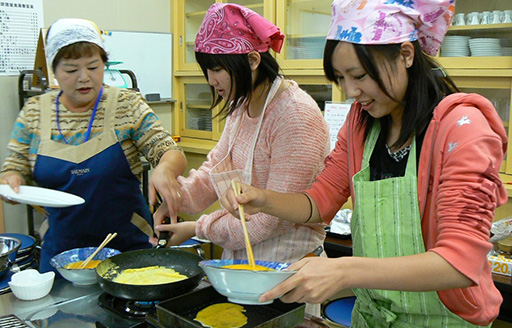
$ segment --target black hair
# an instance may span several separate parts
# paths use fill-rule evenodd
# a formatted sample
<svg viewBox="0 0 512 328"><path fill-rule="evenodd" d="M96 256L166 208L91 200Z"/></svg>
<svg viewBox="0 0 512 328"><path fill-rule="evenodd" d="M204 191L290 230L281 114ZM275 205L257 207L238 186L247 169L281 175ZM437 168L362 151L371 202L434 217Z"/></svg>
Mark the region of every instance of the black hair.
<svg viewBox="0 0 512 328"><path fill-rule="evenodd" d="M207 69L223 69L227 71L231 79L231 91L236 90L232 102L225 102L218 114L225 118L233 113L237 105L241 104L244 100L249 101L255 88L264 83L273 81L279 74L280 67L274 57L268 52L260 53L261 59L254 84L252 83L250 62L248 54L210 54L195 52L196 60L200 66L206 79L208 80ZM212 101L211 110L223 100L211 85ZM230 99L232 95L229 94L226 99Z"/></svg>
<svg viewBox="0 0 512 328"><path fill-rule="evenodd" d="M452 93L459 92L458 88L450 77L446 75L440 66L434 59L423 52L418 41L412 41L415 53L413 64L407 69L409 78L408 84L404 98L400 103L403 109L402 124L399 137L392 147L399 147L405 144L414 133L419 134L426 128L430 121L434 110L437 105L443 98ZM379 63L394 63L401 50L401 44L375 45L369 45L353 44L357 56L366 73L373 79L387 96L395 100L386 89L382 78L383 74L379 69ZM325 75L331 81L339 85L338 79L335 75L332 63L334 50L340 41L328 40L325 47L323 63ZM363 110L359 124L365 131L366 136L369 131L375 119ZM389 115L383 117L382 130L387 136Z"/></svg>

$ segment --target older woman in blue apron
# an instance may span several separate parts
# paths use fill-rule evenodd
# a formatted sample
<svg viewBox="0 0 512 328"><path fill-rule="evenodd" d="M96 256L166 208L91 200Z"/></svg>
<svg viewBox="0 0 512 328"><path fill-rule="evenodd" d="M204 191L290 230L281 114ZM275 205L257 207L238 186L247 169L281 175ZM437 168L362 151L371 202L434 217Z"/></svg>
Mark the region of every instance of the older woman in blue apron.
<svg viewBox="0 0 512 328"><path fill-rule="evenodd" d="M186 159L169 134L163 128L154 114L138 93L103 85L104 65L107 59L100 32L95 23L80 19L60 19L50 27L47 37L46 52L61 90L53 91L28 101L17 120L9 147L10 153L2 168L2 177L13 189L32 180L39 186L75 194L85 199L85 204L64 208L47 207L49 226L43 241L39 268L41 272L51 270L49 259L60 252L77 247L98 246L109 232L117 232L118 236L108 245L122 251L152 247L149 238L153 236L153 224L148 205L141 192L139 176L141 172L140 156L144 155L156 168L152 176L151 190L153 194L157 191L166 196L171 204L180 196L154 181L166 181L182 173L186 165Z"/></svg>
<svg viewBox="0 0 512 328"><path fill-rule="evenodd" d="M326 167L311 188L304 193L284 194L243 185L243 195L236 197L229 190L221 201L230 212L236 214L237 203L244 204L245 211L251 213L262 211L292 222L329 222L350 195L354 204L351 226L354 256L334 259L310 258L291 265L299 272L262 296L260 302L282 295L281 300L288 302L322 302L341 289L352 288L357 297L352 314L352 327L474 327L489 326L498 315L502 297L494 285L486 255L492 246L488 239L495 208L507 201L507 193L499 177L499 169L506 151L507 135L499 116L490 101L479 95L460 93L453 82L429 55L436 55L454 13L455 1L443 0L387 1L383 0L367 1L335 0L332 5L333 13L324 55L324 70L328 78L342 87L347 96L356 100L338 136L338 142L326 161Z"/></svg>

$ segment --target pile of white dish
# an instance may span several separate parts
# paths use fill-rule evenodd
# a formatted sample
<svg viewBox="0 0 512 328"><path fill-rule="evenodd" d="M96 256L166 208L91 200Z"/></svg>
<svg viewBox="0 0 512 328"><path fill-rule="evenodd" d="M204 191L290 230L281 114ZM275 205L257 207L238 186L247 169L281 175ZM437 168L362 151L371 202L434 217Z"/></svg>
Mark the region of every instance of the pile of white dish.
<svg viewBox="0 0 512 328"><path fill-rule="evenodd" d="M471 38L467 36L446 36L441 46L441 56L446 57L457 57L470 56L470 51L468 45L468 40Z"/></svg>
<svg viewBox="0 0 512 328"><path fill-rule="evenodd" d="M500 39L496 38L472 38L468 41L469 43L469 47L471 52L471 56L475 57L482 56L502 56L502 47L501 49Z"/></svg>

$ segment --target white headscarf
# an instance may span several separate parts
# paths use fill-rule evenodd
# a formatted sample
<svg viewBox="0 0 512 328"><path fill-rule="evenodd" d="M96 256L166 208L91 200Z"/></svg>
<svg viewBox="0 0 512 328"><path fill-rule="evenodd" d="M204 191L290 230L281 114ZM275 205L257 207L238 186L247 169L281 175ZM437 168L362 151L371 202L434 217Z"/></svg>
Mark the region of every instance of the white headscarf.
<svg viewBox="0 0 512 328"><path fill-rule="evenodd" d="M46 54L51 67L53 65L53 61L59 50L68 45L79 42L89 42L97 45L101 48L105 50L102 37L101 36L101 32L94 22L85 19L67 18L60 19L53 23L50 28L46 43Z"/></svg>

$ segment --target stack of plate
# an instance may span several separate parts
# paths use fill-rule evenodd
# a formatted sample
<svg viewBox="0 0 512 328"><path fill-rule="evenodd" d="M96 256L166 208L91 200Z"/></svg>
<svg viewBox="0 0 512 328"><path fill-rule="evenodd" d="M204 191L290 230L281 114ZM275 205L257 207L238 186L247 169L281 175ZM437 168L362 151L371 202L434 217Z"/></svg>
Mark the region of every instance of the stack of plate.
<svg viewBox="0 0 512 328"><path fill-rule="evenodd" d="M448 57L452 57L469 56L470 54L468 45L468 41L471 37L463 36L446 36L441 46L441 56Z"/></svg>
<svg viewBox="0 0 512 328"><path fill-rule="evenodd" d="M15 260L15 264L22 270L29 268L38 268L38 255L36 249L36 240L34 237L27 235L15 233L2 233L0 236L12 237L21 240L21 245L18 250L17 255ZM13 273L14 272L8 271L5 275L0 278L0 295L5 293L10 292L10 288L8 284Z"/></svg>
<svg viewBox="0 0 512 328"><path fill-rule="evenodd" d="M502 56L502 51L501 47L500 40L496 38L473 38L469 40L469 45L471 52L471 56Z"/></svg>
<svg viewBox="0 0 512 328"><path fill-rule="evenodd" d="M512 56L512 47L502 47L502 56Z"/></svg>

